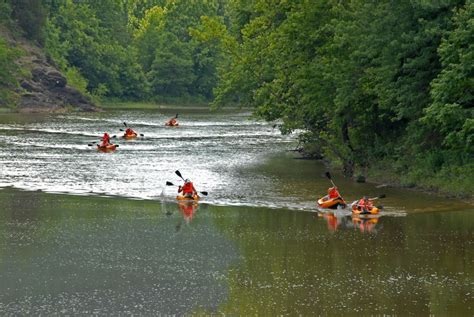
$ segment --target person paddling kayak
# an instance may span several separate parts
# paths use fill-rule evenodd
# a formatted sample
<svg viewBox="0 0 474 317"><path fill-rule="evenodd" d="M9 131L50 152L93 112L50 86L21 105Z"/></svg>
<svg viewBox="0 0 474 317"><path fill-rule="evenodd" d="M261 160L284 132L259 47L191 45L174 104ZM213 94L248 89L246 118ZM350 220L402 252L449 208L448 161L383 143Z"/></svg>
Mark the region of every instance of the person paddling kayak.
<svg viewBox="0 0 474 317"><path fill-rule="evenodd" d="M181 184L178 188L178 193L181 193L182 191L183 196L187 198L194 198L192 197L198 194L192 182L188 179L187 180L186 178L185 183L182 187Z"/></svg>
<svg viewBox="0 0 474 317"><path fill-rule="evenodd" d="M328 190L328 198L331 199L341 197L340 192L339 194L338 190L336 186L332 187L331 186Z"/></svg>
<svg viewBox="0 0 474 317"><path fill-rule="evenodd" d="M165 124L167 126L179 126L179 124L177 120L178 116L178 114L176 114L176 116L168 120Z"/></svg>
<svg viewBox="0 0 474 317"><path fill-rule="evenodd" d="M337 209L340 205L340 207L345 208L346 204L344 200L338 190L336 186L335 186L328 188L328 194L318 200L318 206L324 208Z"/></svg>
<svg viewBox="0 0 474 317"><path fill-rule="evenodd" d="M362 197L357 203L357 206L362 210L366 212L369 212L374 207L372 201L366 196Z"/></svg>
<svg viewBox="0 0 474 317"><path fill-rule="evenodd" d="M136 135L137 133L133 130L131 128L127 128L125 131L125 135Z"/></svg>
<svg viewBox="0 0 474 317"><path fill-rule="evenodd" d="M138 135L134 130L128 127L127 128L123 136L123 138L128 139L132 139L137 137Z"/></svg>
<svg viewBox="0 0 474 317"><path fill-rule="evenodd" d="M105 132L102 138L102 143L100 145L101 147L105 147L109 145L110 145L110 136L109 134Z"/></svg>

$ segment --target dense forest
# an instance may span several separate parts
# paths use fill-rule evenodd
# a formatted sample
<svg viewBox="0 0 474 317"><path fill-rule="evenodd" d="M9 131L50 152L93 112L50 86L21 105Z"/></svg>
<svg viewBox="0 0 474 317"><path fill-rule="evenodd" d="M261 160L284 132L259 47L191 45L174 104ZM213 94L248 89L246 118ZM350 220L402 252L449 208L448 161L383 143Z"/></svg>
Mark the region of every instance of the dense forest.
<svg viewBox="0 0 474 317"><path fill-rule="evenodd" d="M0 23L38 44L66 76L69 83L88 95L119 100L140 100L159 101L190 100L209 103L216 108L232 104L253 108L256 116L278 124L283 133L298 131L305 153L325 159L341 167L347 176L365 174L386 181L394 180L408 186L416 185L452 193L472 195L474 172L474 1L446 0L442 1L410 0L390 1L282 0L0 0ZM0 36L0 97L6 101L20 71L12 61L23 53Z"/></svg>

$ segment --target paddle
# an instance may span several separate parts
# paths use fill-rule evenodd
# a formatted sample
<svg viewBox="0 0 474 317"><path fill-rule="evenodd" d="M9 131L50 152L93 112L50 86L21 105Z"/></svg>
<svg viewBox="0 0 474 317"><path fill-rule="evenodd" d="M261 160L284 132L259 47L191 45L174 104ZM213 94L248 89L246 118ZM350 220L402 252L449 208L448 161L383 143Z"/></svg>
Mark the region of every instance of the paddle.
<svg viewBox="0 0 474 317"><path fill-rule="evenodd" d="M179 170L177 170L175 171L176 175L178 175L184 182L185 180L181 174Z"/></svg>
<svg viewBox="0 0 474 317"><path fill-rule="evenodd" d="M166 184L166 186L178 186L180 185L176 185L171 182L167 181ZM203 191L199 192L199 193L205 196L209 195L208 194L208 192L206 191Z"/></svg>
<svg viewBox="0 0 474 317"><path fill-rule="evenodd" d="M382 194L376 197L370 198L367 199L372 200L381 199L386 197L386 195L384 194Z"/></svg>
<svg viewBox="0 0 474 317"><path fill-rule="evenodd" d="M331 175L327 170L325 173L326 177L330 180L333 186L333 187L337 187L333 181Z"/></svg>

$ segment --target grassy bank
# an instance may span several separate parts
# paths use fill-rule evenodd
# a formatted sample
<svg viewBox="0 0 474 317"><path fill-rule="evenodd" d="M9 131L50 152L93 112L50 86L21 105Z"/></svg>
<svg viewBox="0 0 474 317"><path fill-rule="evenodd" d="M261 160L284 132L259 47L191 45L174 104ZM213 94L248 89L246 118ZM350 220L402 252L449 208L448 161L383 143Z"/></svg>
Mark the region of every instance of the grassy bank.
<svg viewBox="0 0 474 317"><path fill-rule="evenodd" d="M405 169L397 162L389 160L384 160L373 164L367 172L367 179L372 182L388 184L394 186L432 192L444 196L461 198L474 202L474 163L468 164L464 166L446 166L436 171L431 170L426 167L420 167L409 169Z"/></svg>

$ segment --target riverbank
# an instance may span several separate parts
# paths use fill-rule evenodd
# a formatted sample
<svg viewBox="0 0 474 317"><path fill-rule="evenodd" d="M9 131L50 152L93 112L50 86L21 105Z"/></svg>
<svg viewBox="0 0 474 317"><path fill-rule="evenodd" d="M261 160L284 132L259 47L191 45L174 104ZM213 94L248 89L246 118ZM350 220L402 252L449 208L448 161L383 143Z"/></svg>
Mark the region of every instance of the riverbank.
<svg viewBox="0 0 474 317"><path fill-rule="evenodd" d="M440 171L439 173L433 173L425 170L399 172L396 167L398 163L386 160L374 163L364 172L357 169L354 178L355 183L360 176L368 183L374 184L379 188L391 187L433 194L441 197L459 199L474 206L474 165L462 167L455 167L449 170ZM335 169L341 169L336 164Z"/></svg>

